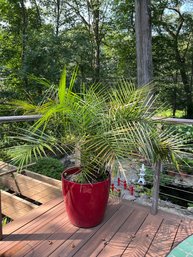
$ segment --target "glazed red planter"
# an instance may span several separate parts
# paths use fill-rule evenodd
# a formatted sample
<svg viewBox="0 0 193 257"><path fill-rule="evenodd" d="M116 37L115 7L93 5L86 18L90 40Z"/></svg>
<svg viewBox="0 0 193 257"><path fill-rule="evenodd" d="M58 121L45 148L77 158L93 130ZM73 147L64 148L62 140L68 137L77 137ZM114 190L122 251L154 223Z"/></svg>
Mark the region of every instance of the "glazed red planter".
<svg viewBox="0 0 193 257"><path fill-rule="evenodd" d="M81 171L79 167L73 167L65 170L62 174L62 189L67 213L72 224L78 227L88 228L89 227L93 227L99 224L103 219L107 204L109 195L110 185L110 175L106 180L92 184L81 184L70 181L65 178L65 174L73 174Z"/></svg>

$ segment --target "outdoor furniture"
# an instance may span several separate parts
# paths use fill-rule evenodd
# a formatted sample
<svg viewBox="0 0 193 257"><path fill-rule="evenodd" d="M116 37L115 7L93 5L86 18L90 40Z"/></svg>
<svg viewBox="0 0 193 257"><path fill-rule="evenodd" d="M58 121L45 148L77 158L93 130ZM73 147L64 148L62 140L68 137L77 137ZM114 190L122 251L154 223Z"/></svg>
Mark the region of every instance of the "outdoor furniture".
<svg viewBox="0 0 193 257"><path fill-rule="evenodd" d="M188 237L180 243L171 251L167 257L189 257L193 256L193 235L192 235Z"/></svg>

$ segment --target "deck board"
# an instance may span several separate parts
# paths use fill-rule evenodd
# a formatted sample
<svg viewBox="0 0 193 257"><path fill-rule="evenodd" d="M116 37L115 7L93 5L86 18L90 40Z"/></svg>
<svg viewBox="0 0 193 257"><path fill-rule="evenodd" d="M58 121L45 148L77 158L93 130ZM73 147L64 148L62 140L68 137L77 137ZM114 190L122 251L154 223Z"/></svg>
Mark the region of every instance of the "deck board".
<svg viewBox="0 0 193 257"><path fill-rule="evenodd" d="M152 216L149 212L149 208L145 207L126 201L120 203L115 201L115 199L111 200L108 205L104 220L101 224L93 228L85 229L76 227L70 224L65 209L62 199L59 198L39 207L31 212L26 216L11 223L5 226L4 230L5 234L3 239L0 243L0 256L5 257L48 257L69 257L73 256L78 257L93 257L97 256L102 257L116 257L120 256L139 257L163 257L179 242L188 236L193 233L193 220L181 218L175 215L159 211L156 216Z"/></svg>
<svg viewBox="0 0 193 257"><path fill-rule="evenodd" d="M118 211L112 216L104 224L99 231L96 232L95 236L90 239L74 256L78 257L81 256L88 256L92 257L93 256L97 256L104 247L104 246L111 238L115 234L122 224L122 223L126 221L127 217L132 213L133 209L129 209L129 208L123 205L122 205Z"/></svg>
<svg viewBox="0 0 193 257"><path fill-rule="evenodd" d="M120 256L124 251L129 243L131 242L132 238L136 233L139 229L141 225L142 225L148 214L148 212L144 210L139 211L138 209L135 209L132 214L128 217L126 221L117 232L112 239L111 239L98 256L102 257L111 256Z"/></svg>
<svg viewBox="0 0 193 257"><path fill-rule="evenodd" d="M9 174L0 178L0 184L2 187L6 187L17 193L27 197L36 201L40 203L44 203L48 202L48 201L61 196L61 191L62 190L57 187L35 179L31 177L25 176L21 174Z"/></svg>
<svg viewBox="0 0 193 257"><path fill-rule="evenodd" d="M56 207L52 209L47 211L44 215L39 216L35 219L30 222L26 225L18 229L16 232L9 235L3 239L4 240L0 242L0 256L2 256L2 253L6 251L11 248L15 247L16 245L21 244L27 240L28 238L30 239L35 238L36 241L39 238L40 241L41 239L41 233L39 237L34 233L36 232L34 231L38 231L41 227L45 226L45 227L53 221L56 216L57 215L62 211L60 205L57 205ZM14 255L9 255L12 256Z"/></svg>
<svg viewBox="0 0 193 257"><path fill-rule="evenodd" d="M156 255L159 251L159 257L163 257L171 250L172 246L174 240L179 227L179 224L175 221L167 220L168 219L164 220L160 227L160 228L155 237L146 255L147 257L156 256Z"/></svg>
<svg viewBox="0 0 193 257"><path fill-rule="evenodd" d="M13 233L20 228L26 225L34 220L38 217L42 215L53 208L55 208L58 204L63 203L63 199L61 198L57 198L54 200L51 201L53 202L48 202L43 205L42 206L31 211L30 212L29 214L23 217L19 218L13 222L9 223L5 226L3 226L3 238L5 238L12 233Z"/></svg>
<svg viewBox="0 0 193 257"><path fill-rule="evenodd" d="M2 190L1 192L2 210L2 214L14 220L27 214L32 210L38 207L38 206L30 202L20 198L14 195Z"/></svg>
<svg viewBox="0 0 193 257"><path fill-rule="evenodd" d="M137 256L135 257L141 256L145 256L147 251L150 246L152 241L160 226L163 221L163 218L159 216L154 216L150 214L149 214L143 223L141 227L133 237L131 242L126 249L123 254L124 257L127 256Z"/></svg>
<svg viewBox="0 0 193 257"><path fill-rule="evenodd" d="M32 235L27 237L26 240L18 244L10 250L5 253L11 255L15 254L13 255L16 257L21 257L31 252L33 252L33 249L37 247L41 242L47 240L49 241L50 234L54 234L54 233L58 232L59 229L65 225L68 221L67 215L64 215L64 212L61 211L56 213L56 217L47 224L42 224L44 225L37 229L39 230L34 231Z"/></svg>
<svg viewBox="0 0 193 257"><path fill-rule="evenodd" d="M103 223L93 228L87 229L80 228L70 239L70 244L69 242L65 242L50 256L69 256L67 257L73 256L79 251L80 253L80 249L88 242L90 243L89 239L94 236L97 231L101 231L101 227L117 212L120 207L120 205L118 205L110 204L106 212Z"/></svg>

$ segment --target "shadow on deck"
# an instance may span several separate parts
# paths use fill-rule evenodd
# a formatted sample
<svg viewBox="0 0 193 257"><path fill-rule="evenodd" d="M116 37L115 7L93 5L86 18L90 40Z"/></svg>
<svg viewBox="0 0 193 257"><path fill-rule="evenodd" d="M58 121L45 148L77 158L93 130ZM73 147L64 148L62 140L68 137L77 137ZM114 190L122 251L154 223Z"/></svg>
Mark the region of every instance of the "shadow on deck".
<svg viewBox="0 0 193 257"><path fill-rule="evenodd" d="M75 256L89 257L94 256L107 257L130 256L128 257L159 256L166 256L169 251L177 244L189 235L193 233L193 220L185 219L178 216L160 211L156 216L152 216L149 212L149 208L127 201L120 202L116 199L110 199L103 223L93 228L87 229L77 228L69 223L65 210L62 198L57 198L32 211L27 215L5 226L3 233L4 234L3 241L0 242L0 256L13 257L20 257L24 256L31 257L45 257L50 256L54 257Z"/></svg>

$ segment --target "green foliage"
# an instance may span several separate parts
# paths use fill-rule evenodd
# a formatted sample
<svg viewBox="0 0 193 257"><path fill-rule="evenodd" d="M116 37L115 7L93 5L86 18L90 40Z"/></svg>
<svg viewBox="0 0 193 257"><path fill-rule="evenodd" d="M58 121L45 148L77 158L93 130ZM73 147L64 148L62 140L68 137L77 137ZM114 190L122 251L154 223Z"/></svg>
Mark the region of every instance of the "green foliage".
<svg viewBox="0 0 193 257"><path fill-rule="evenodd" d="M156 114L158 117L162 117L169 118L173 117L173 114L171 109L167 109L167 110L162 111ZM177 110L175 114L176 119L177 118L181 118L185 116L185 112L183 111Z"/></svg>
<svg viewBox="0 0 193 257"><path fill-rule="evenodd" d="M10 136L9 138L13 140L18 140L24 144L20 145L17 145L9 147L8 148L6 153L10 156L12 156L12 160L15 164L20 166L21 169L25 164L33 162L33 158L38 159L38 157L42 157L46 156L51 153L53 154L57 151L61 153L63 149L59 144L57 146L57 139L54 137L48 134L44 133L43 135L39 129L35 132L30 129L29 130L25 129L20 129L16 134L16 136Z"/></svg>
<svg viewBox="0 0 193 257"><path fill-rule="evenodd" d="M38 159L34 165L30 167L30 170L37 173L50 177L56 179L60 180L61 178L61 174L64 170L65 168L63 164L57 159L55 158L48 157L46 158L42 158Z"/></svg>
<svg viewBox="0 0 193 257"><path fill-rule="evenodd" d="M191 158L183 158L181 162L180 163L180 172L188 174L193 175L193 159Z"/></svg>
<svg viewBox="0 0 193 257"><path fill-rule="evenodd" d="M164 129L159 128L156 122L151 118L154 114L154 105L156 98L152 99L151 87L149 86L136 89L134 85L123 80L115 87L108 89L104 86L100 85L93 85L87 88L82 84L80 93L73 92L77 70L76 68L69 82L66 78L66 70L63 71L57 94L52 94L52 99L49 98L47 102L42 102L38 105L32 108L34 111L42 114L42 118L37 121L35 125L28 130L22 130L17 137L20 144L10 148L8 152L12 157L21 166L31 161L33 157L43 156L47 156L47 151L55 153L55 151L62 151L74 146L76 150L80 153L78 157L82 167L80 176L78 176L78 180L91 181L100 180L106 173L107 169L112 170L118 160L129 155L137 155L142 156L151 163L155 163L160 160L165 161L172 161L176 164L177 160L186 149L182 136L168 127ZM61 134L49 135L45 130L50 124L54 124L56 131L59 126ZM31 105L25 102L18 102L14 103L28 109ZM159 108L156 104L155 112Z"/></svg>
<svg viewBox="0 0 193 257"><path fill-rule="evenodd" d="M192 50L192 40L190 40L192 34L193 16L188 13L187 9L182 8L185 1L152 1L153 20L154 28L156 32L153 38L153 47L154 69L157 81L162 81L163 86L158 89L162 92L162 96L173 110L173 116L175 116L175 111L184 109L186 112L186 117L193 118L192 89Z"/></svg>
<svg viewBox="0 0 193 257"><path fill-rule="evenodd" d="M162 186L166 185L170 185L173 181L173 178L170 176L162 172L160 175L160 185ZM145 179L149 185L150 184L153 185L153 180L154 172L152 168L147 168L146 171Z"/></svg>
<svg viewBox="0 0 193 257"><path fill-rule="evenodd" d="M5 216L5 217L2 218L2 226L4 226L13 220L9 219L11 218Z"/></svg>
<svg viewBox="0 0 193 257"><path fill-rule="evenodd" d="M0 14L1 18L0 29L0 73L1 101L4 105L13 99L26 99L36 104L40 102L48 87L58 83L64 64L71 72L74 66L79 65L79 80L88 84L93 82L96 63L96 48L99 47L99 62L100 76L98 80L110 85L117 82L117 78L123 77L131 79L135 82L136 76L135 18L135 1L99 1L91 6L90 1L22 1L24 5L18 0L14 1L0 0ZM187 89L181 77L181 67L184 67L190 88L192 72L192 54L193 48L192 39L193 18L187 7L182 9L184 1L151 1L152 12L153 40L154 80L158 82L155 90L160 92L160 101L164 101L173 111L172 115L178 110L187 111ZM51 82L46 86L35 81L34 77L45 78ZM181 18L175 8L179 8L183 22L181 30L177 33ZM99 8L99 20L94 16L95 10ZM98 38L94 28L96 20L98 23ZM11 114L9 109L6 113L1 109L1 114ZM80 91L80 83L76 86L76 91ZM175 58L178 51L181 58ZM178 49L174 48L177 41ZM173 35L177 35L174 41Z"/></svg>
<svg viewBox="0 0 193 257"><path fill-rule="evenodd" d="M185 136L189 142L193 142L193 126L191 125L178 125L177 127L176 125L176 130L184 135L185 135Z"/></svg>

